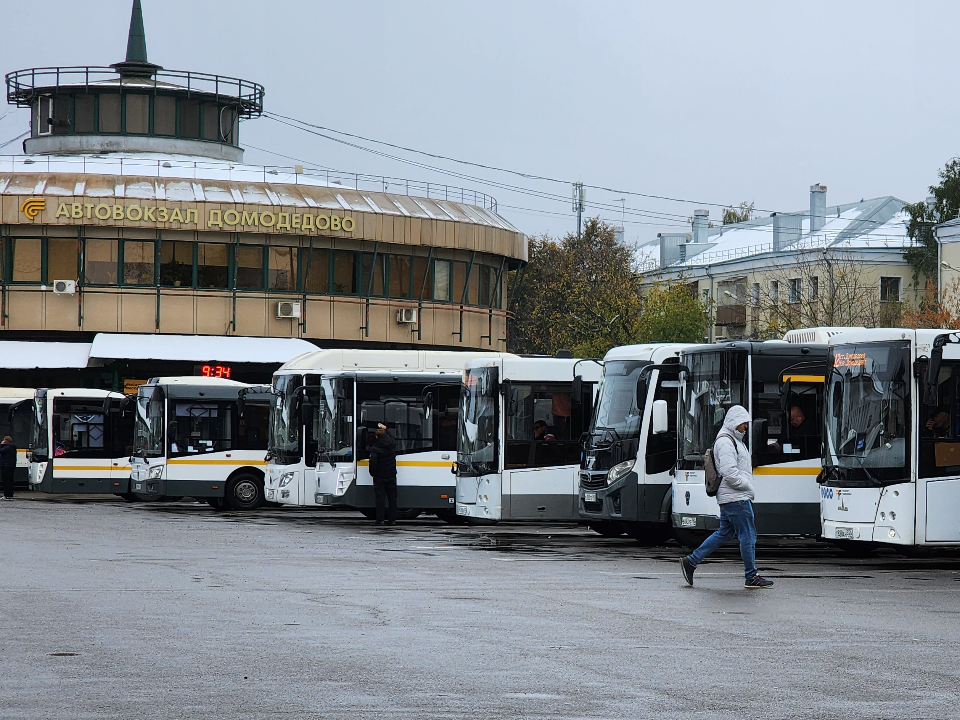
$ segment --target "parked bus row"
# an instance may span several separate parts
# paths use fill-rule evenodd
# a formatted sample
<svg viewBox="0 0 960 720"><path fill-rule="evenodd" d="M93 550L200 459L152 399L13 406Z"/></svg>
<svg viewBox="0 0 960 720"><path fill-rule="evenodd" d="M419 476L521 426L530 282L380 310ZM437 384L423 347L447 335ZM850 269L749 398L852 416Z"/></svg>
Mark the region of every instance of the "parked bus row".
<svg viewBox="0 0 960 720"><path fill-rule="evenodd" d="M448 522L582 521L604 536L626 534L651 545L672 537L694 546L719 525L719 505L704 489L703 459L731 405L743 405L752 417L748 439L754 470L756 524L759 535L819 536L836 544L960 545L960 332L931 330L816 328L788 332L783 341L637 345L613 348L603 360L517 356L505 353L350 350L319 350L301 355L277 370L270 385L255 386L217 378L159 377L139 387L136 397L97 389L0 389L9 434L30 449L20 461L32 488L49 493L112 493L131 501L193 496L218 509L250 510L265 504L355 509L372 518L375 504L368 457L377 425L383 424L396 440L400 518L411 519L428 512Z"/></svg>

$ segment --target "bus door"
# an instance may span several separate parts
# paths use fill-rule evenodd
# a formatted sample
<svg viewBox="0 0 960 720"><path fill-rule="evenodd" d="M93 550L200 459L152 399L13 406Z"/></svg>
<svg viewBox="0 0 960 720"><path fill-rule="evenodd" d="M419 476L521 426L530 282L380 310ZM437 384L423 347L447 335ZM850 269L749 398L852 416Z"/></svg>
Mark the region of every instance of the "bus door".
<svg viewBox="0 0 960 720"><path fill-rule="evenodd" d="M753 355L752 360L752 422L750 441L756 497L755 501L757 532L763 534L819 534L820 522L819 514L820 492L816 480L821 468L821 433L822 399L827 361L797 363L790 357Z"/></svg>
<svg viewBox="0 0 960 720"><path fill-rule="evenodd" d="M916 497L917 541L960 543L960 465L960 408L958 404L960 376L960 361L943 360L939 365L936 397L929 397L930 403L919 403L918 441L918 485ZM888 437L897 437L895 430L885 426L882 431ZM923 364L921 382L925 384L929 364ZM895 414L889 411L883 419L887 425L893 424L888 418Z"/></svg>
<svg viewBox="0 0 960 720"><path fill-rule="evenodd" d="M505 384L504 459L502 512L504 519L578 519L578 478L582 452L580 438L589 425L593 402L593 385L583 382L580 398L573 398L572 383L535 383L511 382Z"/></svg>
<svg viewBox="0 0 960 720"><path fill-rule="evenodd" d="M31 437L31 430L35 420L35 406L33 398L28 398L10 405L6 409L5 418L6 422L0 429L0 434L11 436L17 448L17 460L14 477L16 484L25 484L28 478L30 463L27 455Z"/></svg>
<svg viewBox="0 0 960 720"><path fill-rule="evenodd" d="M642 519L648 521L659 521L664 505L665 496L669 493L673 477L672 473L677 463L678 442L677 423L677 412L680 381L679 383L679 370L658 370L657 385L652 402L662 400L667 403L668 431L664 433L654 434L652 422L648 423L648 429L645 446L644 472L640 482L647 486L642 494ZM654 486L662 487L662 492L654 492Z"/></svg>

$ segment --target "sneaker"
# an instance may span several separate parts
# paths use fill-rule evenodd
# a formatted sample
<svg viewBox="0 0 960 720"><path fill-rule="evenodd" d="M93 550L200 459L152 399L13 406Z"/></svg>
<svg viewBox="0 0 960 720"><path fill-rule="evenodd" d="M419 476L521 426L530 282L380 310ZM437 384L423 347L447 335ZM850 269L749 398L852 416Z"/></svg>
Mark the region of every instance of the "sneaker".
<svg viewBox="0 0 960 720"><path fill-rule="evenodd" d="M772 587L775 583L773 581L765 579L758 575L754 575L753 577L745 580L744 587L747 588L760 588L760 589Z"/></svg>
<svg viewBox="0 0 960 720"><path fill-rule="evenodd" d="M693 577L696 567L693 563L689 561L688 556L684 556L680 560L683 575L685 580L689 586L693 586Z"/></svg>
<svg viewBox="0 0 960 720"><path fill-rule="evenodd" d="M387 521L386 524L388 526L396 526L396 521L390 520L391 521Z"/></svg>

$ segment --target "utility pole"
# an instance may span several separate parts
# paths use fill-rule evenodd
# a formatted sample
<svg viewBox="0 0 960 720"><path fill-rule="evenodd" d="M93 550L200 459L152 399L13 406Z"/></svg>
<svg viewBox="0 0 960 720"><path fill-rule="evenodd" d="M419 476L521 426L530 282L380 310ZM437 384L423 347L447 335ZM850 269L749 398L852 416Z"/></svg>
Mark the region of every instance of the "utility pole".
<svg viewBox="0 0 960 720"><path fill-rule="evenodd" d="M585 190L582 182L574 182L572 188L572 209L577 215L577 238L581 238L582 218L585 202Z"/></svg>

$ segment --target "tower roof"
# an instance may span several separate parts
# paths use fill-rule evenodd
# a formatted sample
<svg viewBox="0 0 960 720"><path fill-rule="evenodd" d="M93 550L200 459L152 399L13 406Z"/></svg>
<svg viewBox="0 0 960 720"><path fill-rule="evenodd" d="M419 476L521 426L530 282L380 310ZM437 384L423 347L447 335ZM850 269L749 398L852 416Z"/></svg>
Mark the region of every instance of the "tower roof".
<svg viewBox="0 0 960 720"><path fill-rule="evenodd" d="M125 60L120 63L116 63L111 66L117 70L122 77L153 77L162 66L149 63L147 56L147 48L140 0L133 0Z"/></svg>

